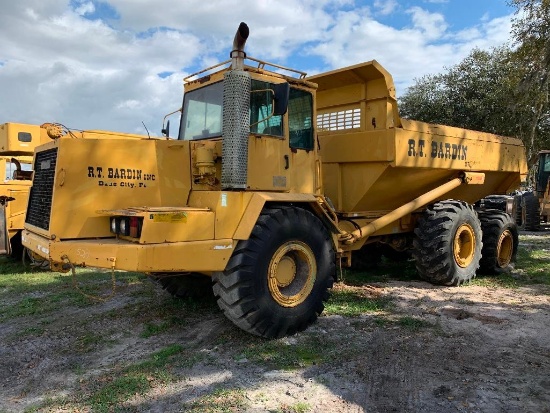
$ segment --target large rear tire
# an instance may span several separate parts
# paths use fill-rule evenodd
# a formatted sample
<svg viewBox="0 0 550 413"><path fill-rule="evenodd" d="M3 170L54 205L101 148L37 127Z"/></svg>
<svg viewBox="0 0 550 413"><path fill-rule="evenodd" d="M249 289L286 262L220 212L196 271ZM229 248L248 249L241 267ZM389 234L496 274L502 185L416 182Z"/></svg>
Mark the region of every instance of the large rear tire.
<svg viewBox="0 0 550 413"><path fill-rule="evenodd" d="M239 242L225 270L213 274L213 289L219 306L233 323L249 333L268 338L275 338L294 334L305 329L316 320L323 310L335 277L335 252L330 235L318 218L308 211L295 207L280 206L265 208L261 214L249 238Z"/></svg>
<svg viewBox="0 0 550 413"><path fill-rule="evenodd" d="M516 258L517 251L519 243L517 226L512 217L504 212L496 210L477 211L479 217L483 234L483 245L481 253L480 267L483 272L491 274L500 274L509 271Z"/></svg>
<svg viewBox="0 0 550 413"><path fill-rule="evenodd" d="M482 234L479 220L472 206L463 201L451 200L445 200L437 203L427 209L418 223L413 242L413 255L418 273L424 279L434 284L447 285L459 285L475 277L476 271L479 267L482 245Z"/></svg>

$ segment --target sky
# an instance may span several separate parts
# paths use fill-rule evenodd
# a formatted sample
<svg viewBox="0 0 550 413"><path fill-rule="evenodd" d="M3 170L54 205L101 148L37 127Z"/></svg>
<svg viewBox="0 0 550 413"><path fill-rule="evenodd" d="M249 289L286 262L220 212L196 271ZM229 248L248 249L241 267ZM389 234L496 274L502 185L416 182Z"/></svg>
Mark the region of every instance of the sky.
<svg viewBox="0 0 550 413"><path fill-rule="evenodd" d="M0 19L0 122L38 123L58 122L75 129L99 129L132 133L146 134L144 123L152 136L160 136L163 116L181 107L184 76L228 59L234 35L240 22L245 21L251 30L245 49L249 56L314 74L376 59L391 73L399 96L417 79L425 75L440 73L447 67L457 64L475 48L488 49L508 42L514 10L501 0L210 0L21 0L3 2ZM178 117L172 117L171 136L177 135Z"/></svg>

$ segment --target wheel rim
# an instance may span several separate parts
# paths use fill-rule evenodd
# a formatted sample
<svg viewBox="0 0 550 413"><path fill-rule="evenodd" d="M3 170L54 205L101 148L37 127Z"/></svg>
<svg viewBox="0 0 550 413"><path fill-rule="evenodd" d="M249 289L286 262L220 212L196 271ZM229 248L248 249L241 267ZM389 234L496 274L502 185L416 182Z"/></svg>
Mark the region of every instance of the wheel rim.
<svg viewBox="0 0 550 413"><path fill-rule="evenodd" d="M514 245L512 233L508 229L501 234L501 235L498 241L497 248L497 260L499 267L503 268L510 264L513 254Z"/></svg>
<svg viewBox="0 0 550 413"><path fill-rule="evenodd" d="M458 266L465 268L471 264L474 258L476 244L475 233L472 227L468 224L464 223L457 229L454 239L454 258Z"/></svg>
<svg viewBox="0 0 550 413"><path fill-rule="evenodd" d="M269 290L274 300L283 307L294 307L302 303L310 294L313 288L315 281L317 272L315 256L307 244L297 241L289 241L277 249L269 264L268 273L268 284Z"/></svg>

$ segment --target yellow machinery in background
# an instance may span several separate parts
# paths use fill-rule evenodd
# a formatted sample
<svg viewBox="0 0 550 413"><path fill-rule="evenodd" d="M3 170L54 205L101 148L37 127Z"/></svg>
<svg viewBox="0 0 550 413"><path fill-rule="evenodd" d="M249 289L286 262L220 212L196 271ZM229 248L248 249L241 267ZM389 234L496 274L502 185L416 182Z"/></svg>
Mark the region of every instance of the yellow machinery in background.
<svg viewBox="0 0 550 413"><path fill-rule="evenodd" d="M536 231L540 230L541 222L547 223L550 222L550 150L544 150L539 152L537 165L538 165L534 178L532 191L521 191L515 198L517 205L517 217L516 221L520 228L529 231Z"/></svg>
<svg viewBox="0 0 550 413"><path fill-rule="evenodd" d="M23 230L25 213L32 176L32 156L36 147L50 140L49 138L43 139L38 125L34 125L15 123L0 124L0 255L12 255L16 257L21 257L22 250L21 239L21 231Z"/></svg>
<svg viewBox="0 0 550 413"><path fill-rule="evenodd" d="M503 272L514 259L518 241L516 224L502 211L474 209L473 203L489 194L506 193L518 186L527 171L523 144L518 140L484 133L400 119L391 75L374 61L309 77L304 73L250 58L245 61L244 46L249 30L243 22L235 37L231 59L186 79L178 140L121 140L108 139L57 139L40 147L35 153L33 185L28 205L22 244L51 263L51 268L65 272L78 265L148 273L175 295L183 294L201 275L211 277L220 308L240 328L263 337L278 337L306 329L321 312L337 274L337 265L354 266L368 260L373 246L383 247L388 255L413 254L420 277L437 284L458 285L473 278L481 264L487 271Z"/></svg>

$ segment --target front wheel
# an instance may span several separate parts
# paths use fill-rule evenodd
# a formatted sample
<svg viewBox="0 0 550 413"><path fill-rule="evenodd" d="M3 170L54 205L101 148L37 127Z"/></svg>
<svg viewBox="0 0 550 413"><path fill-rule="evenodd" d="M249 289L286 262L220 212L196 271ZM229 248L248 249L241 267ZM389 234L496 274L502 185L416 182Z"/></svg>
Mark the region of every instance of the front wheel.
<svg viewBox="0 0 550 413"><path fill-rule="evenodd" d="M472 206L463 201L451 200L445 200L437 203L427 209L419 221L417 227L414 232L413 251L416 267L420 277L434 284L449 285L459 285L475 277L476 271L479 267L482 245L482 234L479 220Z"/></svg>
<svg viewBox="0 0 550 413"><path fill-rule="evenodd" d="M315 321L324 308L323 302L329 298L329 290L333 285L335 274L335 252L331 238L321 221L310 212L300 208L282 206L266 208L260 216L249 238L239 242L225 270L213 274L213 289L219 306L233 323L247 332L267 338L275 338L293 334L306 328Z"/></svg>

